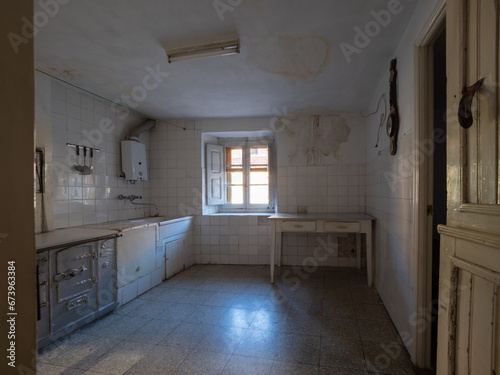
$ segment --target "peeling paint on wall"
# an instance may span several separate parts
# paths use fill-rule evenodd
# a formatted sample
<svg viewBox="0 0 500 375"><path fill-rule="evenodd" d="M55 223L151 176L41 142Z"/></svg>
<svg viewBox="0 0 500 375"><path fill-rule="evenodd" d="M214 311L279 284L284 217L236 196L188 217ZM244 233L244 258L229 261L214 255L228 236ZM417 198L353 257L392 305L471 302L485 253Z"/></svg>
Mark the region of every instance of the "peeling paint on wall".
<svg viewBox="0 0 500 375"><path fill-rule="evenodd" d="M326 165L326 158L330 156L339 161L343 159L342 148L342 144L348 141L351 130L347 123L346 118L340 115L332 115L324 116L317 115L313 116L280 117L275 123L275 130L290 138L293 145L292 151L288 153L288 161L293 164L301 161L304 157L307 165Z"/></svg>
<svg viewBox="0 0 500 375"><path fill-rule="evenodd" d="M283 36L272 36L260 41L251 48L256 52L251 54L252 61L263 70L275 74L281 75L291 79L300 78L307 78L316 76L322 72L326 65L328 58L329 44L324 38L317 36L303 36L299 37Z"/></svg>

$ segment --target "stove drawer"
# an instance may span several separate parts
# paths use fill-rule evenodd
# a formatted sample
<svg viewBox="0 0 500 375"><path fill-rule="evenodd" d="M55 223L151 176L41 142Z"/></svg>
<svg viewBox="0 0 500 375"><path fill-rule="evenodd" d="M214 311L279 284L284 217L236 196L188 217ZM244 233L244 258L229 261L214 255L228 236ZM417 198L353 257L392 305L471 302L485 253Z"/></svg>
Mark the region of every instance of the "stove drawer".
<svg viewBox="0 0 500 375"><path fill-rule="evenodd" d="M87 319L89 323L94 317L95 313L97 310L97 304L96 291L95 289L69 299L62 303L60 303L51 306L51 313L52 317L51 332L53 334L63 328L72 326L83 320Z"/></svg>

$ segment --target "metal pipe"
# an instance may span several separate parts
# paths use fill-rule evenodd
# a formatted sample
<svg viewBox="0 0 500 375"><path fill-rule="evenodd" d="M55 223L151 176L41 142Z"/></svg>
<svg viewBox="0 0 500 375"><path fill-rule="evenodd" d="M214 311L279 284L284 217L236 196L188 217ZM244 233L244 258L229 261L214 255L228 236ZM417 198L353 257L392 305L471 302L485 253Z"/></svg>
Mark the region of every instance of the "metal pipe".
<svg viewBox="0 0 500 375"><path fill-rule="evenodd" d="M157 211L158 209L158 208L157 204L151 203L137 203L133 201L136 199L142 199L142 196L137 196L133 195L129 196L125 196L121 194L116 198L119 200L129 200L130 202L131 203L135 205L146 205L150 206L154 205Z"/></svg>
<svg viewBox="0 0 500 375"><path fill-rule="evenodd" d="M158 208L157 204L151 203L139 203L133 202L132 200L129 202L135 205L146 205L150 206L154 205L156 210L158 210Z"/></svg>
<svg viewBox="0 0 500 375"><path fill-rule="evenodd" d="M153 128L157 125L157 121L149 119L132 129L129 136L128 135L128 140L139 141L138 136L142 133Z"/></svg>

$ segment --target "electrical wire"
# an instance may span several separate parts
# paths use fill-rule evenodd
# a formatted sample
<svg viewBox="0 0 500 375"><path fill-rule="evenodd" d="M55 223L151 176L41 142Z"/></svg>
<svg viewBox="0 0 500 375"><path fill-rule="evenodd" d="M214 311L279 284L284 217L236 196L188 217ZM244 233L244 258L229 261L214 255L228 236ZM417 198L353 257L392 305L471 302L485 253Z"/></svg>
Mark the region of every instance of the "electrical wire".
<svg viewBox="0 0 500 375"><path fill-rule="evenodd" d="M364 115L362 111L360 111L361 116L364 118L368 118L371 116L375 114L379 111L381 101L384 100L384 113L381 114L380 118L380 122L377 133L377 141L375 146L377 149L380 137L380 130L382 127L385 121L387 114L387 102L385 96L385 94L382 94L378 101L377 105L377 109L373 112L368 114L369 115Z"/></svg>
<svg viewBox="0 0 500 375"><path fill-rule="evenodd" d="M136 110L128 107L120 103L111 100L85 89L66 81L53 75L43 71L35 67L35 70L52 78L77 89L111 103L118 106L122 107L128 110L136 113L149 119L158 121L186 130L186 128L172 123L165 120L158 119Z"/></svg>

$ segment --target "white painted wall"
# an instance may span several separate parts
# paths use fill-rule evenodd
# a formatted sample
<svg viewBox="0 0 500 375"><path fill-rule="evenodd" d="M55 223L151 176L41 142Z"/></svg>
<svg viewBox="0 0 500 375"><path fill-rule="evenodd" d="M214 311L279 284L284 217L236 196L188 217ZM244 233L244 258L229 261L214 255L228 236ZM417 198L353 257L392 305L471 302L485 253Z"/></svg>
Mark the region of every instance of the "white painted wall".
<svg viewBox="0 0 500 375"><path fill-rule="evenodd" d="M415 65L414 44L423 27L437 4L436 0L419 2L397 49L393 55L387 56L387 70L374 94L371 105L367 112L375 109L380 96L384 93L389 104L389 63L392 58L397 58L398 80L397 86L400 117L399 150L396 156L389 156L389 139L385 133L385 122L381 130L379 146L375 149L380 116L380 112L368 119L366 133L366 211L377 217L376 230L375 261L376 265L375 278L375 285L389 313L399 332L406 338L404 342L412 357L415 358L415 346L416 328L411 322L411 315L416 309L416 249L412 249L412 239L413 173L410 162L413 158L414 148L415 104Z"/></svg>

